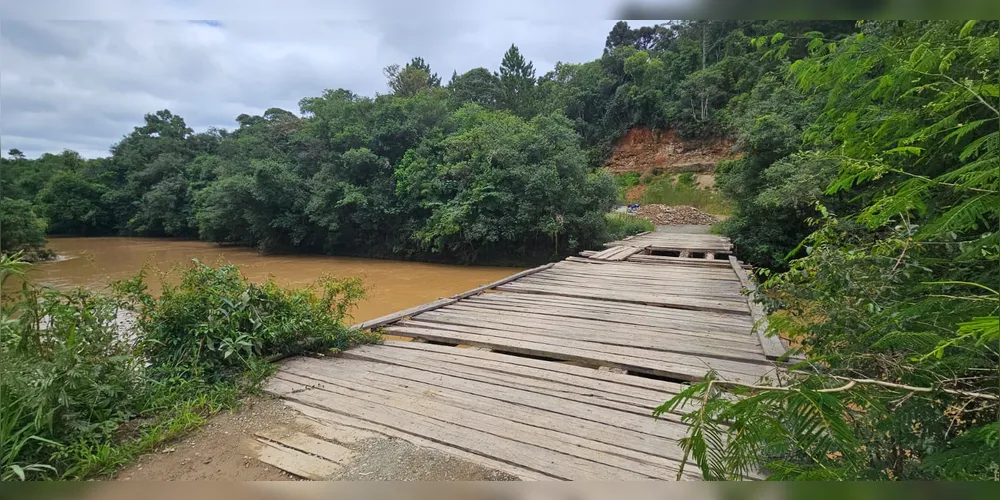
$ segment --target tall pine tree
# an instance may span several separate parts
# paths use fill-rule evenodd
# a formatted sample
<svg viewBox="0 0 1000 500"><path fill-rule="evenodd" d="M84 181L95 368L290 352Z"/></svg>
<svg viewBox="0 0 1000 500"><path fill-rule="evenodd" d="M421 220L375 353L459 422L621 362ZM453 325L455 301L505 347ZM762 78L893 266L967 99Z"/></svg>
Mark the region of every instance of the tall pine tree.
<svg viewBox="0 0 1000 500"><path fill-rule="evenodd" d="M533 64L522 56L516 46L512 44L503 57L499 73L500 87L500 107L506 109L519 116L526 119L531 117L534 113L534 106L533 97L536 80Z"/></svg>

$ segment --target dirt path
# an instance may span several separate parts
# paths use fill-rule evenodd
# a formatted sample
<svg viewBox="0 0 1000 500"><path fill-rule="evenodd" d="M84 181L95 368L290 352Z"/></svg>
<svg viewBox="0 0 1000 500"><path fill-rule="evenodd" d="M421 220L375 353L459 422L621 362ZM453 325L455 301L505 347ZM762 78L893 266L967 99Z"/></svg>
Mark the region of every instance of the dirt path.
<svg viewBox="0 0 1000 500"><path fill-rule="evenodd" d="M278 429L294 429L302 417L299 413L286 407L279 399L269 396L255 396L246 399L240 411L215 415L202 427L180 440L165 444L155 451L142 456L134 464L119 471L115 478L128 481L151 480L267 481L300 479L258 460L255 433ZM331 480L426 481L449 480L454 481L515 480L511 476L434 450L418 447L404 441L371 433L368 438L344 445L355 451L355 457L334 475Z"/></svg>

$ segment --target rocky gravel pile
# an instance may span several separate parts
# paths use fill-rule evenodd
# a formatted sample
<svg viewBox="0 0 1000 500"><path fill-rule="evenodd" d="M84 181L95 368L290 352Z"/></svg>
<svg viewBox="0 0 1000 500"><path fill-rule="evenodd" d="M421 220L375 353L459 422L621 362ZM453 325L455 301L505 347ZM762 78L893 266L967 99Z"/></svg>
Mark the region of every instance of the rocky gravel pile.
<svg viewBox="0 0 1000 500"><path fill-rule="evenodd" d="M656 225L710 225L718 221L718 218L695 208L690 206L670 206L658 204L647 204L639 206L636 216L652 222Z"/></svg>

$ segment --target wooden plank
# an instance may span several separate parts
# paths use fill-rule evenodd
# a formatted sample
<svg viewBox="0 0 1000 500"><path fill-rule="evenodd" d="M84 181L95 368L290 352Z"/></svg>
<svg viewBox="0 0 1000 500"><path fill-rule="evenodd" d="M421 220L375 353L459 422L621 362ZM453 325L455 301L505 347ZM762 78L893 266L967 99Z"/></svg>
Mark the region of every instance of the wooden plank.
<svg viewBox="0 0 1000 500"><path fill-rule="evenodd" d="M547 318L541 315L514 314L504 311L491 311L471 308L434 312L400 323L400 325L422 325L429 327L439 323L470 326L487 326L493 329L510 330L611 345L617 345L672 352L685 352L698 355L749 361L766 362L761 349L756 343L744 342L735 342L705 334L689 334L650 328L632 327L603 322L570 318Z"/></svg>
<svg viewBox="0 0 1000 500"><path fill-rule="evenodd" d="M275 385L288 384L303 390L288 393L284 397L327 410L373 421L496 459L512 462L524 467L562 479L634 480L651 478L650 476L599 462L600 453L579 446L573 447L574 454L567 453L572 445L565 440L545 439L535 428L482 413L444 404L428 401L428 398L387 391L386 387L399 387L399 384L370 381L366 384L356 383L338 378L336 383L326 383L283 371L275 376ZM669 468L660 468L662 476L667 476ZM310 375L316 376L316 370L309 370ZM581 454L588 454L591 458L581 458ZM294 381L304 381L305 385Z"/></svg>
<svg viewBox="0 0 1000 500"><path fill-rule="evenodd" d="M497 353L494 359L475 358L461 355L466 349L450 348L434 346L445 350L426 351L407 349L363 346L344 353L343 357L366 357L388 363L403 363L409 366L423 366L428 371L446 373L463 373L497 377L526 390L558 391L563 395L556 397L582 396L626 403L631 406L648 408L657 406L684 388L680 385L663 382L674 386L665 391L619 383L615 381L582 376L566 371L544 369L508 362L518 358ZM559 363L545 362L547 367L573 366Z"/></svg>
<svg viewBox="0 0 1000 500"><path fill-rule="evenodd" d="M319 481L326 480L333 476L341 467L337 464L296 450L283 447L258 439L255 447L260 461L302 478Z"/></svg>
<svg viewBox="0 0 1000 500"><path fill-rule="evenodd" d="M633 279L610 277L585 277L566 274L548 274L544 276L524 278L517 283L524 284L558 285L579 288L590 288L607 290L642 291L649 289L658 294L678 295L690 297L700 297L726 299L738 301L742 301L743 297L738 286L725 284L712 284L708 282L691 281L685 282L681 280L669 281L659 281L652 279Z"/></svg>
<svg viewBox="0 0 1000 500"><path fill-rule="evenodd" d="M593 462L598 465L623 469L656 478L666 476L664 468L676 472L683 454L676 440L686 435L684 425L631 414L533 395L517 395L515 390L503 390L495 394L476 389L479 385L457 377L428 373L404 367L358 360L345 374L340 370L334 373L328 363L315 363L280 373L278 378L336 394L342 393L361 399L390 402L398 408L416 413L427 419L435 419L482 432L503 436L513 441L525 443Z"/></svg>
<svg viewBox="0 0 1000 500"><path fill-rule="evenodd" d="M608 332L603 339L601 333L594 329L584 332L579 329L567 328L560 328L550 325L541 325L534 327L524 325L481 322L474 319L430 318L423 320L410 320L396 324L400 327L455 331L500 337L508 337L512 334L520 335L531 341L549 344L558 344L565 340L585 343L588 350L599 351L607 351L613 348L624 348L648 351L644 354L648 357L650 353L664 353L716 360L728 360L733 362L766 365L771 363L764 356L759 346L734 346L707 345L705 338L659 335L652 339L644 339L642 335L627 336L619 332ZM640 353L621 353L625 355L637 355ZM702 363L688 363L694 365L702 366Z"/></svg>
<svg viewBox="0 0 1000 500"><path fill-rule="evenodd" d="M468 300L464 304L493 304L530 309L540 309L549 315L588 318L621 323L654 326L674 324L684 325L685 330L696 333L710 331L721 331L740 338L751 335L754 322L749 315L744 316L677 309L566 297L501 293L495 293Z"/></svg>
<svg viewBox="0 0 1000 500"><path fill-rule="evenodd" d="M724 279L732 281L738 281L735 276L728 274L731 268L728 264L724 267L720 266L669 266L629 261L630 260L614 262L572 257L569 257L563 261L556 264L555 269L573 269L584 272L618 274L675 276L703 276L716 279ZM686 259L692 262L708 262L703 259Z"/></svg>
<svg viewBox="0 0 1000 500"><path fill-rule="evenodd" d="M441 298L441 299L377 318L355 325L349 328L356 329L370 329L375 328L398 321L403 318L441 307L456 302L458 299L450 298Z"/></svg>
<svg viewBox="0 0 1000 500"><path fill-rule="evenodd" d="M423 354L445 354L459 358L468 358L479 366L484 366L501 371L510 371L514 373L523 373L527 376L549 379L590 387L586 384L601 384L593 386L606 390L648 398L657 399L656 394L650 395L647 391L666 394L675 394L685 387L680 384L659 380L637 377L629 375L606 374L590 368L523 357L519 357L485 351L477 351L430 344L416 344L409 342L399 342L387 341L382 345L399 350L419 351ZM365 349L364 345L356 349ZM610 386L604 384L615 384Z"/></svg>
<svg viewBox="0 0 1000 500"><path fill-rule="evenodd" d="M597 298L610 301L661 306L682 309L739 314L749 314L746 305L733 302L714 301L706 299L685 297L677 295L648 294L639 292L612 292L597 290L580 290L568 287L520 284L516 282L500 286L498 290L520 293L530 293L552 295L558 295L570 297Z"/></svg>
<svg viewBox="0 0 1000 500"><path fill-rule="evenodd" d="M748 279L744 271L735 257L730 256L729 260L733 270L740 280L744 287L748 289L750 293L745 297L755 322L753 330L760 342L763 352L768 359L777 359L787 352L787 348L778 336L770 336L766 335L768 324L767 317L762 308L753 298L753 294L757 291L756 285Z"/></svg>
<svg viewBox="0 0 1000 500"><path fill-rule="evenodd" d="M321 422L307 418L296 418L295 425L324 440L340 443L350 444L369 439L379 438L379 434L329 421Z"/></svg>
<svg viewBox="0 0 1000 500"><path fill-rule="evenodd" d="M630 323L621 323L599 318L585 317L578 315L557 315L545 310L527 310L523 307L505 307L493 303L476 303L438 311L442 313L478 313L492 315L488 321L505 324L568 330L590 332L596 334L595 338L614 343L635 337L637 342L688 342L701 343L705 346L762 354L756 338L749 334L749 330L738 335L709 331L695 332L667 324L653 325ZM422 316L412 320L425 321L430 319ZM613 334L614 338L608 339L609 334ZM676 347L664 346L668 350Z"/></svg>
<svg viewBox="0 0 1000 500"><path fill-rule="evenodd" d="M472 411L488 413L508 420L544 428L560 428L558 420L563 418L576 429L575 433L567 430L562 433L627 448L633 446L646 447L635 442L606 441L605 435L612 433L641 440L659 438L660 444L668 448L655 452L657 456L679 460L682 456L675 442L686 435L686 425L680 424L681 416L673 415L657 420L651 418L651 411L644 414L599 406L508 386L500 386L471 379L463 374L435 373L422 369L370 360L361 358L343 359L335 368L332 363L302 357L305 362L288 365L276 376L280 379L293 381L307 387L333 391L361 392L371 395L371 400L377 402L379 397L399 396L424 400L429 408L453 407ZM414 406L406 408L432 416ZM289 374L307 379L289 378ZM491 432L499 429L479 429ZM330 389L323 384L334 385ZM523 440L523 436L514 439Z"/></svg>
<svg viewBox="0 0 1000 500"><path fill-rule="evenodd" d="M355 454L352 450L337 444L317 438L301 432L282 427L278 427L256 432L255 435L268 441L305 453L342 465L346 464L354 458Z"/></svg>
<svg viewBox="0 0 1000 500"><path fill-rule="evenodd" d="M613 366L636 372L689 381L700 381L710 369L715 369L723 378L753 383L771 371L761 365L655 351L566 340L556 343L537 336L518 334L513 332L454 326L445 328L400 327L393 325L390 332L397 335L424 338L428 340L485 347L501 351L601 365Z"/></svg>
<svg viewBox="0 0 1000 500"><path fill-rule="evenodd" d="M460 300L480 293L498 286L521 278L536 273L546 270L552 267L555 263L549 263L534 268L519 272L515 274L459 294L452 296L453 299Z"/></svg>
<svg viewBox="0 0 1000 500"><path fill-rule="evenodd" d="M322 425L336 424L346 426L366 432L371 432L405 441L417 446L433 449L473 463L478 463L489 468L504 472L524 481L552 480L557 478L518 466L512 463L492 459L488 457L468 452L444 443L427 439L372 422L333 412L291 400L284 400L285 405L314 420Z"/></svg>
<svg viewBox="0 0 1000 500"><path fill-rule="evenodd" d="M630 262L642 262L666 264L672 265L699 266L725 268L729 268L729 264L726 260L698 259L685 259L678 257L639 254L638 254L632 256L627 259Z"/></svg>
<svg viewBox="0 0 1000 500"><path fill-rule="evenodd" d="M634 247L627 247L627 249L618 254L615 254L612 260L619 261L624 260L631 256L644 251L642 248Z"/></svg>

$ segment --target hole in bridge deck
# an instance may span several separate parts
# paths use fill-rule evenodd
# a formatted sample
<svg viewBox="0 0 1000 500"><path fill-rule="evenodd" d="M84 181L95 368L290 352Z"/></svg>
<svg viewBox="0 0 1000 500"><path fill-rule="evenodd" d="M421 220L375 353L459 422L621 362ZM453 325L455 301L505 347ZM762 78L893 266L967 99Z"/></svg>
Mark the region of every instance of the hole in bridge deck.
<svg viewBox="0 0 1000 500"><path fill-rule="evenodd" d="M659 256L676 257L680 257L680 251L662 250L650 250L649 255Z"/></svg>
<svg viewBox="0 0 1000 500"><path fill-rule="evenodd" d="M493 352L501 354L524 358L546 361L561 362L566 362L566 360L555 358L543 356L525 354L493 349Z"/></svg>
<svg viewBox="0 0 1000 500"><path fill-rule="evenodd" d="M634 371L628 370L626 374L644 378L668 382L688 385L687 384L691 383L687 380L679 379L665 376L655 375Z"/></svg>
<svg viewBox="0 0 1000 500"><path fill-rule="evenodd" d="M456 347L460 344L455 343L438 341L426 340L425 339L424 343L433 345L446 346L452 347Z"/></svg>
<svg viewBox="0 0 1000 500"><path fill-rule="evenodd" d="M691 258L702 259L706 258L706 253L704 252L691 252L690 256Z"/></svg>
<svg viewBox="0 0 1000 500"><path fill-rule="evenodd" d="M714 256L715 260L728 260L731 254L727 253L716 253Z"/></svg>

